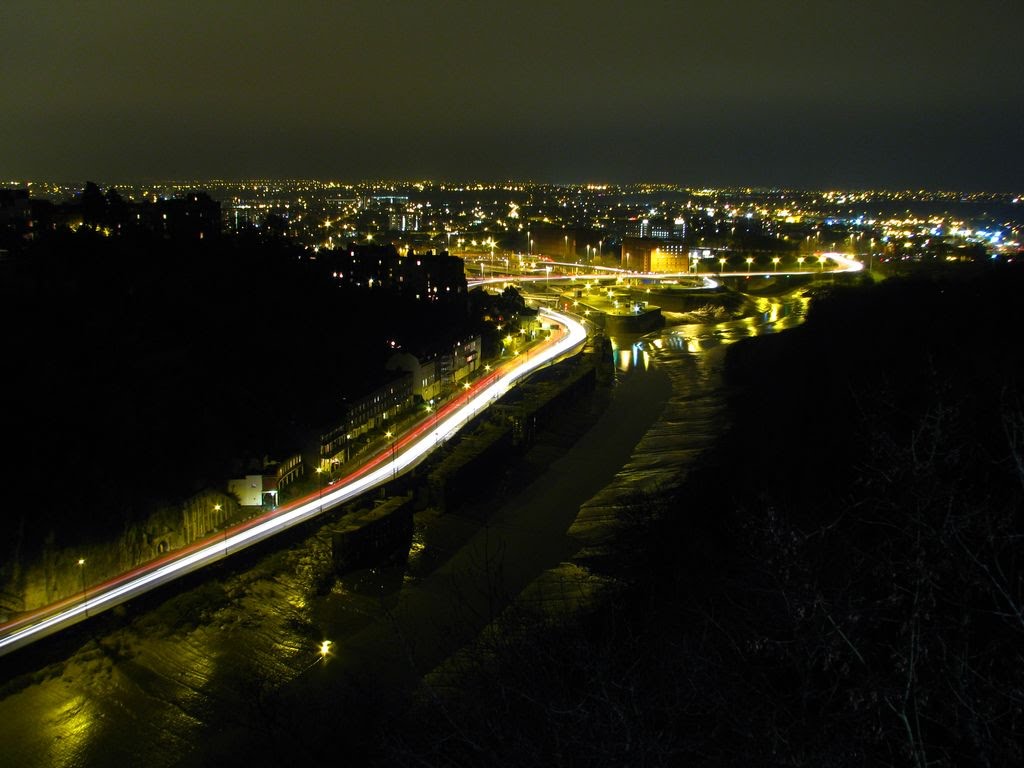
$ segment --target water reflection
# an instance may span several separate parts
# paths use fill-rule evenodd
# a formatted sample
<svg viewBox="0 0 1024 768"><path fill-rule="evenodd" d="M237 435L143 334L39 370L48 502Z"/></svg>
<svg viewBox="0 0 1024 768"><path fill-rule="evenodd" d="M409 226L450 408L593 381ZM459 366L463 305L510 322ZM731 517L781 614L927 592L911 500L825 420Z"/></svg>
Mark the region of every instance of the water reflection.
<svg viewBox="0 0 1024 768"><path fill-rule="evenodd" d="M611 510L624 508L637 492L669 488L678 483L695 460L709 447L715 444L728 422L723 374L728 346L740 339L772 333L798 325L806 315L809 300L797 293L778 297L751 299L749 315L740 318L676 324L643 336L611 338L616 376L622 384L633 383L632 377L667 375L672 385L672 394L660 415L634 449L630 461L619 470L614 481L581 506L580 519L587 520L586 539L589 552L599 551L603 541L608 541L609 551L614 549L614 539L622 522Z"/></svg>
<svg viewBox="0 0 1024 768"><path fill-rule="evenodd" d="M80 694L74 695L63 701L56 701L51 711L47 713L46 721L55 725L54 736L49 756L52 765L71 764L80 759L88 746L91 737L96 725L97 712L91 705L86 696Z"/></svg>
<svg viewBox="0 0 1024 768"><path fill-rule="evenodd" d="M683 351L694 355L706 352L723 344L730 344L742 338L757 336L794 327L800 324L806 315L810 300L801 291L779 297L768 298L760 297L754 299L755 312L742 318L721 322L684 324L666 327L654 335L645 338L642 343L648 344L656 350ZM616 367L625 370L616 357ZM617 341L613 339L613 347Z"/></svg>
<svg viewBox="0 0 1024 768"><path fill-rule="evenodd" d="M636 370L645 371L650 367L651 361L650 355L643 342L630 339L611 337L613 364L616 370L623 374Z"/></svg>

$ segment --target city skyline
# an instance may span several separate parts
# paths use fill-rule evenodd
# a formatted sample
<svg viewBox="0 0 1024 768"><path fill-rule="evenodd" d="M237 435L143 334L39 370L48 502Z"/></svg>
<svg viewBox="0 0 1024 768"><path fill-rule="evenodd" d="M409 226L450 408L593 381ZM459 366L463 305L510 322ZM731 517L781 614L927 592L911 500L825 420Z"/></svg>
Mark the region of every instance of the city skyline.
<svg viewBox="0 0 1024 768"><path fill-rule="evenodd" d="M0 527L0 738L7 763L23 766L358 765L864 764L949 766L1022 764L1024 464L1024 217L1020 3L757 3L497 4L481 2L212 3L43 0L0 7L0 322L4 330L6 404L0 426L11 452Z"/></svg>
<svg viewBox="0 0 1024 768"><path fill-rule="evenodd" d="M4 76L0 100L9 118L0 129L0 174L9 177L77 179L232 178L415 178L600 182L660 181L702 186L947 188L1014 191L1022 179L1024 82L1012 37L1024 14L1017 4L941 2L927 8L838 3L765 7L744 1L706 6L568 3L524 6L397 4L268 8L228 2L209 7L190 2L119 6L50 2L1 10Z"/></svg>

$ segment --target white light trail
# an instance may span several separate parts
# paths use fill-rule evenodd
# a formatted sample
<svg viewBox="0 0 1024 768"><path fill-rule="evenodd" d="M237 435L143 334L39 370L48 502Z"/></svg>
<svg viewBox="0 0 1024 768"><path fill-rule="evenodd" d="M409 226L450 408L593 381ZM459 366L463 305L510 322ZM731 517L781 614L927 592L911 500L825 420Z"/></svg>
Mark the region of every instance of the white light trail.
<svg viewBox="0 0 1024 768"><path fill-rule="evenodd" d="M474 279L467 281L470 288L486 285L511 283L544 282L543 283L588 280L600 281L614 278L626 278L632 280L661 280L683 278L700 278L703 283L699 286L679 286L691 290L715 289L719 287L717 280L705 273L683 272L630 272L609 267L605 273L533 275L507 275L498 277ZM859 272L864 269L864 263L838 252L828 252L812 258L829 260L835 263L836 268L824 269L807 268L774 270L768 272L758 269L726 272L722 271L713 273L716 278L731 277L746 277L763 274L767 277L800 274L833 274ZM566 266L585 266L583 265L563 264ZM562 263L550 262L557 265Z"/></svg>

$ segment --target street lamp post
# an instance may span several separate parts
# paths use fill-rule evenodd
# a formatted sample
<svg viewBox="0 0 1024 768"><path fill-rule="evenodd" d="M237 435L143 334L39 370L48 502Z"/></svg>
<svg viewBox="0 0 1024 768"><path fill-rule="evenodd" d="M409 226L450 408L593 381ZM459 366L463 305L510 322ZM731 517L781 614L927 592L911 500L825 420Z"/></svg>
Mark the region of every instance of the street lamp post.
<svg viewBox="0 0 1024 768"><path fill-rule="evenodd" d="M805 261L805 257L801 256L799 256L798 258L797 256L798 268L800 270L802 270L803 262Z"/></svg>
<svg viewBox="0 0 1024 768"><path fill-rule="evenodd" d="M88 617L88 603L85 573L85 568L86 560L83 558L79 558L77 562L80 569L80 573L83 596L83 604L85 608L85 616Z"/></svg>
<svg viewBox="0 0 1024 768"><path fill-rule="evenodd" d="M772 258L773 266L773 271L777 272L778 265L780 260L780 257L774 257Z"/></svg>
<svg viewBox="0 0 1024 768"><path fill-rule="evenodd" d="M720 274L723 273L725 268L726 258L722 257L719 258L720 266Z"/></svg>
<svg viewBox="0 0 1024 768"><path fill-rule="evenodd" d="M220 515L222 508L221 503L215 503L213 507L214 512L219 514L216 515L217 525L221 524ZM225 527L223 533L223 538L225 553L226 556L227 552L227 541L228 527L225 522Z"/></svg>
<svg viewBox="0 0 1024 768"><path fill-rule="evenodd" d="M748 276L749 276L753 259L752 257L747 257L746 260L747 268L747 272Z"/></svg>
<svg viewBox="0 0 1024 768"><path fill-rule="evenodd" d="M395 446L393 438L393 434L390 430L385 433L385 436L390 442L391 461L393 473L393 481L397 476L397 469L395 465Z"/></svg>

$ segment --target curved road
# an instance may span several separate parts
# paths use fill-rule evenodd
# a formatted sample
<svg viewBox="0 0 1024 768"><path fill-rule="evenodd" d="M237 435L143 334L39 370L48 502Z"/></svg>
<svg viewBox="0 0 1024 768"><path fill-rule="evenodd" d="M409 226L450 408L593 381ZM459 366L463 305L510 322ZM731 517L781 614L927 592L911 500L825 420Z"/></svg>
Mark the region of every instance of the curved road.
<svg viewBox="0 0 1024 768"><path fill-rule="evenodd" d="M436 412L396 438L389 446L324 492L311 494L102 583L89 587L87 599L76 595L45 607L0 626L0 656L8 653L141 594L228 556L320 514L384 483L417 464L431 451L458 431L478 413L506 393L516 381L549 362L578 349L586 339L586 329L580 322L564 314L542 308L540 312L557 324L557 330L549 339L477 380L471 387Z"/></svg>

